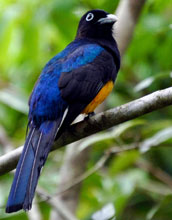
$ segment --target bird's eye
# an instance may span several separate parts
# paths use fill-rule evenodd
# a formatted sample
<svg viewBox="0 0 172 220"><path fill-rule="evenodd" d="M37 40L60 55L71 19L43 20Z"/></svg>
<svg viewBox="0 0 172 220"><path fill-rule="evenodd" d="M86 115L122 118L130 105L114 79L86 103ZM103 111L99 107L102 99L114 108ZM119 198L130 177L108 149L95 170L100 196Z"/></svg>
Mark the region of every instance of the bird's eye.
<svg viewBox="0 0 172 220"><path fill-rule="evenodd" d="M89 13L86 17L86 21L90 21L94 18L94 14L93 13Z"/></svg>

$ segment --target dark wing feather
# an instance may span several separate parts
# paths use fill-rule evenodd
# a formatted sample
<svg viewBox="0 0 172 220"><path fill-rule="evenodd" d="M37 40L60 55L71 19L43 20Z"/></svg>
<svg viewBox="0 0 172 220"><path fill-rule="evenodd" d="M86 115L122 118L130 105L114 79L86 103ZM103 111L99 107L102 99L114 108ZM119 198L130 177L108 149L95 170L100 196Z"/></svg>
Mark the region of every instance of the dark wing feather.
<svg viewBox="0 0 172 220"><path fill-rule="evenodd" d="M115 81L117 73L115 64L112 55L108 52L104 50L101 54L96 57L92 63L89 63L83 66L73 70L69 72L63 72L60 77L58 85L60 89L62 98L69 104L68 108L68 112L58 133L56 138L58 138L68 125L72 123L75 119L84 109L95 97L104 85L110 80Z"/></svg>
<svg viewBox="0 0 172 220"><path fill-rule="evenodd" d="M78 103L89 104L98 93L103 86L110 80L115 80L117 74L116 69L116 68L112 55L108 52L104 50L101 54L96 57L93 62L87 64L71 71L69 72L63 72L60 77L59 82L58 84L60 89L62 98L68 102L69 103Z"/></svg>

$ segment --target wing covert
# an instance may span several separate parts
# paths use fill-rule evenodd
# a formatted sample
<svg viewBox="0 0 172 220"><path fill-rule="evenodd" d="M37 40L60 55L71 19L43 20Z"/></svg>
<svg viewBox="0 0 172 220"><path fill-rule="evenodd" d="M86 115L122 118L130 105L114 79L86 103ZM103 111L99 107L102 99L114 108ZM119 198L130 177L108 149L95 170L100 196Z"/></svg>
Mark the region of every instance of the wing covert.
<svg viewBox="0 0 172 220"><path fill-rule="evenodd" d="M79 66L78 61L79 59L82 63L84 62L80 59L87 60L89 59L84 56L92 56L93 49L86 53L83 52L79 54L79 58L76 54L76 58L72 57L75 61L75 65L73 64L74 67L77 67L69 71L62 71L61 75L59 79L58 85L60 89L62 98L68 102L69 103L77 102L86 103L88 104L98 93L103 86L110 80L114 81L116 77L117 73L115 64L112 56L110 53L103 49L100 53L99 52L92 61L93 62L87 62L86 61L84 65Z"/></svg>

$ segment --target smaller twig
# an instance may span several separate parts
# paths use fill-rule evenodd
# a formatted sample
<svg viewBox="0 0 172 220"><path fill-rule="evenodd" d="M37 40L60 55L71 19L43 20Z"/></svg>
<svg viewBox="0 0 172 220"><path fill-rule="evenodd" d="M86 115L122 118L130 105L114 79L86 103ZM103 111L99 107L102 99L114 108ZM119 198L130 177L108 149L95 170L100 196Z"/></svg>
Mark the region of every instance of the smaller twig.
<svg viewBox="0 0 172 220"><path fill-rule="evenodd" d="M131 144L133 145L129 145L122 147L113 147L106 151L108 152L108 150L110 154L116 154L121 153L126 151L135 150L140 148L140 145L139 144L135 145Z"/></svg>
<svg viewBox="0 0 172 220"><path fill-rule="evenodd" d="M172 195L172 191L171 188L169 188L166 184L162 183L157 183L157 180L156 182L152 181L149 181L149 182L145 184L141 184L139 185L139 189L143 189L145 191L149 193L153 193L158 194L161 196L163 196ZM161 197L160 198L161 200Z"/></svg>
<svg viewBox="0 0 172 220"><path fill-rule="evenodd" d="M136 164L139 168L143 169L148 172L151 173L151 174L162 182L169 186L170 188L171 190L172 188L172 177L167 173L160 168L159 167L155 167L152 163L149 162L144 159L145 160L141 159L140 160L136 162Z"/></svg>
<svg viewBox="0 0 172 220"><path fill-rule="evenodd" d="M113 147L107 150L104 154L93 167L86 172L75 179L71 184L67 184L67 185L63 187L63 189L56 193L55 198L58 195L63 193L70 189L76 185L80 183L87 178L96 172L103 167L106 162L109 158L111 154L116 154L131 150L138 149L139 147L139 145L135 146L131 145L132 146L128 146L121 148L117 147ZM50 202L54 196L52 196L47 193L43 192L43 190L39 188L35 191L40 195L41 199L41 202L45 201Z"/></svg>
<svg viewBox="0 0 172 220"><path fill-rule="evenodd" d="M65 192L81 182L93 174L103 167L106 162L112 153L113 154L117 154L122 152L131 150L140 148L138 147L140 146L136 146L130 145L132 146L128 146L121 148L117 147L113 147L107 150L104 154L92 168L87 171L83 174L76 178L72 183L68 184L61 189L61 190L56 193L56 196Z"/></svg>
<svg viewBox="0 0 172 220"><path fill-rule="evenodd" d="M56 196L65 192L75 186L80 183L87 178L93 174L101 168L102 168L105 163L109 157L110 155L111 154L108 153L104 154L92 168L86 172L75 179L72 183L68 184L61 189L61 190L56 193Z"/></svg>
<svg viewBox="0 0 172 220"><path fill-rule="evenodd" d="M38 187L37 192L41 198L45 199L54 209L56 212L60 213L60 215L64 218L68 220L78 220L66 207L61 201L53 196L52 196L46 192L46 191L41 188L39 188Z"/></svg>
<svg viewBox="0 0 172 220"><path fill-rule="evenodd" d="M57 196L67 191L76 185L80 183L87 178L96 172L103 167L106 162L112 154L116 154L132 150L140 150L141 146L141 143L136 144L138 145L132 145L121 147L113 147L107 150L104 154L93 167L86 172L75 179L76 180L69 184L68 184L65 186L58 192L53 196L46 194L46 198L44 194L40 197L42 198L41 202L44 201L48 201ZM141 164L140 160L139 162L136 162L136 165L141 168L146 170L147 171L151 172L155 176L171 188L172 188L172 178L166 173L159 168L158 168L153 167L153 165L146 163L143 164L143 160ZM156 146L151 146L154 147L158 147ZM38 193L40 194L40 190Z"/></svg>
<svg viewBox="0 0 172 220"><path fill-rule="evenodd" d="M74 181L69 184L65 185L64 186L61 190L56 193L56 196L61 194L65 192L81 182L96 172L103 167L106 162L112 153L113 154L117 154L128 151L135 150L140 150L142 147L142 143L139 143L135 145L129 145L122 147L118 147L116 146L111 148L106 151L105 152L104 154L98 161L91 169L87 171L83 174L75 179ZM153 148L158 146L152 146Z"/></svg>

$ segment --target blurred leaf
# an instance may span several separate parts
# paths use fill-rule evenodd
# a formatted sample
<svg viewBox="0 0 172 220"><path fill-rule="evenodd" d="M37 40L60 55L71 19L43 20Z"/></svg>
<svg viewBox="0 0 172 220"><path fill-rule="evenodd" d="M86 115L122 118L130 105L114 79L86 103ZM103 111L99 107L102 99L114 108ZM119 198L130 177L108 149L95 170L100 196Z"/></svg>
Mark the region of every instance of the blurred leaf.
<svg viewBox="0 0 172 220"><path fill-rule="evenodd" d="M147 78L145 79L135 86L134 91L137 92L138 92L148 87L153 83L155 79L152 77Z"/></svg>
<svg viewBox="0 0 172 220"><path fill-rule="evenodd" d="M166 71L168 72L159 73L154 76L150 77L147 78L143 80L136 85L134 89L134 92L139 92L151 86L151 85L156 83L157 84L163 80L166 81L164 80L169 80L167 81L172 80L169 78L172 78L171 75L170 71ZM169 86L171 85L169 82Z"/></svg>
<svg viewBox="0 0 172 220"><path fill-rule="evenodd" d="M156 146L166 141L171 138L172 138L172 127L168 127L168 128L163 129L158 132L152 137L145 140L140 144L140 150L141 152L145 152L149 150L152 146Z"/></svg>
<svg viewBox="0 0 172 220"><path fill-rule="evenodd" d="M154 212L151 217L150 220L163 220L163 219L167 220L171 220L172 212L172 208L171 203L172 205L172 195L168 195L170 196L166 196L156 209L155 208Z"/></svg>
<svg viewBox="0 0 172 220"><path fill-rule="evenodd" d="M111 176L112 175L116 175L121 172L121 171L126 169L130 167L138 158L139 156L139 152L134 150L129 152L124 152L119 155L115 158L111 164L110 169Z"/></svg>
<svg viewBox="0 0 172 220"><path fill-rule="evenodd" d="M25 114L29 113L28 112L28 107L26 99L25 100L22 96L18 96L20 95L15 92L17 91L12 90L8 88L9 89L6 89L0 90L0 102L1 102L16 110L21 112Z"/></svg>
<svg viewBox="0 0 172 220"><path fill-rule="evenodd" d="M146 220L150 220L154 218L153 217L157 211L159 207L159 205L154 206L149 212L148 212Z"/></svg>
<svg viewBox="0 0 172 220"><path fill-rule="evenodd" d="M84 140L80 145L79 150L81 151L93 144L100 141L106 141L110 139L115 139L122 135L125 131L131 128L136 126L143 125L145 123L144 120L141 120L137 119L139 120L135 120L127 122L126 122L115 127L113 129L106 132L102 132L98 134L93 135Z"/></svg>
<svg viewBox="0 0 172 220"><path fill-rule="evenodd" d="M105 205L102 209L96 212L92 215L92 220L108 220L112 218L113 216L114 218L115 212L115 208L112 203L108 203L110 204ZM115 217L114 219L116 219Z"/></svg>

